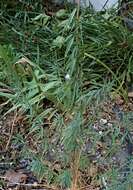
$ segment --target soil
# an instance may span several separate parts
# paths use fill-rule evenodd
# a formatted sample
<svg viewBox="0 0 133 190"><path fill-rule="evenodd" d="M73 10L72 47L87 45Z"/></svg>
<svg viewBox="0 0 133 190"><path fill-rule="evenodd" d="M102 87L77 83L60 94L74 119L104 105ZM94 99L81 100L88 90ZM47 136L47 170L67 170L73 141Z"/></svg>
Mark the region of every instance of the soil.
<svg viewBox="0 0 133 190"><path fill-rule="evenodd" d="M80 171L80 175L83 176L84 180L88 178L90 180L86 180L86 185L92 187L93 190L100 190L93 181L92 178L96 176L98 172L99 173L109 170L112 166L116 165L116 167L120 168L120 173L126 173L129 169L128 167L129 157L132 157L133 153L133 131L131 128L129 135L125 140L124 144L120 144L120 139L117 139L118 147L120 147L108 156L106 153L107 147L110 146L109 136L106 136L106 138L102 138L106 132L109 128L113 130L113 123L119 123L121 133L125 134L125 130L122 125L122 119L123 119L121 115L126 114L132 112L133 105L131 101L126 105L123 100L117 99L116 102L111 103L107 102L102 106L103 108L100 114L101 115L101 119L94 122L94 124L92 127L94 131L101 135L101 139L97 142L93 156L91 151L92 147L92 143L90 138L85 137L85 142L83 150L83 154L86 154L92 162L91 166L86 170ZM34 144L35 140L34 137L30 136L26 138L24 144L21 142L14 142L14 136L19 135L26 137L29 126L25 119L25 116L15 116L13 112L1 118L0 123L0 134L1 132L0 141L1 141L0 148L0 175L3 181L2 189L10 189L21 188L16 184L27 184L31 185L38 184L36 189L40 190L38 178L28 169L32 159L26 158L22 159L21 152L26 143L33 151L38 151L39 144ZM54 153L50 150L45 159L49 167L53 167L56 171L60 170L61 164L56 161ZM64 147L59 146L58 141L58 135L55 133L49 137L52 144L53 143L57 143L57 152L61 155ZM133 121L133 115L131 115L130 120ZM24 189L26 185L22 185ZM11 130L13 125L13 131ZM50 188L44 188L47 190ZM108 109L106 108L108 104Z"/></svg>

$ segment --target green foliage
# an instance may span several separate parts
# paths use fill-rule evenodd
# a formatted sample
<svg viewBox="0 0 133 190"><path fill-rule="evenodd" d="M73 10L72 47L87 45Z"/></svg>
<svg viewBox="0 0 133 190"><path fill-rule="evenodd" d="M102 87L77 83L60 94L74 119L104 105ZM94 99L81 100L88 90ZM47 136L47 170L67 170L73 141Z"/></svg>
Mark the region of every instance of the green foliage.
<svg viewBox="0 0 133 190"><path fill-rule="evenodd" d="M71 174L69 170L65 170L60 174L59 175L57 179L58 184L59 183L62 188L70 188L71 184L71 179L72 181L71 176Z"/></svg>
<svg viewBox="0 0 133 190"><path fill-rule="evenodd" d="M87 155L82 155L80 158L80 160L79 167L81 171L83 171L89 166L90 162L89 157L88 159Z"/></svg>
<svg viewBox="0 0 133 190"><path fill-rule="evenodd" d="M61 10L51 17L45 13L41 4L37 3L33 6L31 1L26 1L18 2L14 1L16 6L15 11L8 1L7 6L2 2L1 21L1 25L0 38L1 42L0 49L0 96L2 100L10 102L8 113L15 110L25 114L31 126L25 139L19 134L13 138L13 143L23 143L31 135L36 141L36 146L38 146L39 156L33 155L31 150L28 156L32 158L31 169L37 176L40 181L45 178L49 184L57 182L62 188L70 187L72 182L72 173L67 169L71 164L71 154L75 151L80 152L79 165L80 170L84 170L89 162L87 155L82 154L85 143L84 139L89 138L92 143L91 152L95 152L96 143L100 140L101 136L91 128L97 117L102 101L107 100L113 92L120 94L127 100L127 89L132 84L133 66L133 58L132 54L133 46L133 34L124 27L120 18L113 11L113 16L110 14L95 13L89 10L82 10L80 14L76 8L75 9ZM118 127L115 125L112 131L107 130L103 137L111 140L111 146L108 142L110 150L106 153L107 156L116 151L117 147L115 143L120 135L121 143L125 142ZM45 163L47 152L53 149L55 150L53 157L57 159L62 168L57 174L54 170ZM111 170L111 174L107 174L107 179L111 181L112 186L115 190L118 184L115 177L112 177L113 173ZM83 117L88 108L88 106L93 107L93 113L87 119ZM126 129L125 123L128 123L128 132L130 132L132 124L126 115L123 124ZM58 143L54 143L48 139L50 135ZM45 128L45 121L51 125L47 124L48 128ZM32 11L29 10L31 4ZM129 174L128 180L131 179ZM62 152L58 151L62 148Z"/></svg>
<svg viewBox="0 0 133 190"><path fill-rule="evenodd" d="M46 164L42 162L44 161L39 159L40 158L36 158L32 160L31 167L31 172L32 170L34 174L37 175L37 176L40 181L44 178L45 178L49 181L47 182L50 183L52 178L53 178L54 173L51 173L53 172L49 170L48 166L44 165Z"/></svg>
<svg viewBox="0 0 133 190"><path fill-rule="evenodd" d="M75 117L69 125L69 126L66 127L63 132L63 144L66 150L70 151L70 152L80 148L82 146L82 142L80 138L81 136L81 132L82 120L81 113L77 113Z"/></svg>

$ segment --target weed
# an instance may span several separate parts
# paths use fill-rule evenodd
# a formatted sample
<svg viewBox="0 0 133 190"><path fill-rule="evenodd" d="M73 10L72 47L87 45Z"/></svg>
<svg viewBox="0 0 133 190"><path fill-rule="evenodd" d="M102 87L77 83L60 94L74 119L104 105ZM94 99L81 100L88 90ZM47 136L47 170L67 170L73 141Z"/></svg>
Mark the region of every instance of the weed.
<svg viewBox="0 0 133 190"><path fill-rule="evenodd" d="M33 4L29 1L18 2L14 1L17 7L15 10L9 2L5 3L1 3L1 14L2 20L0 52L0 95L3 102L7 101L9 108L8 113L14 111L25 114L26 118L31 126L28 130L28 134L24 137L19 134L13 138L13 142L25 144L22 154L33 159L29 167L36 175L41 182L44 178L47 183L55 183L64 188L69 187L73 190L78 189L80 176L80 170L85 166L84 162L89 164L91 161L84 150L86 145L86 141L90 141L90 149L91 155L95 154L100 141L101 137L98 132L94 130L92 126L98 118L98 113L105 100L111 99L111 94L115 93L120 95L126 100L128 99L127 94L127 88L132 85L133 65L133 58L132 54L133 46L133 34L128 29L123 26L121 18L117 16L115 10L112 14L108 13L108 19L106 14L96 13L88 9L79 11L79 8L68 7L68 10L61 10L51 17L45 14L40 2ZM121 144L125 141L126 134L123 140L119 126L115 125L113 129L105 129L104 138L110 139L105 152L105 158L114 155L119 145L116 143L119 137ZM112 186L115 190L118 184L114 175L119 170L115 170L110 173L105 172L108 183L106 189ZM60 167L60 170L53 169L56 161ZM27 139L32 139L31 147L27 143ZM92 110L93 114L88 111L88 107ZM90 117L84 118L85 113ZM128 127L129 133L132 127ZM37 149L34 153L33 149Z"/></svg>

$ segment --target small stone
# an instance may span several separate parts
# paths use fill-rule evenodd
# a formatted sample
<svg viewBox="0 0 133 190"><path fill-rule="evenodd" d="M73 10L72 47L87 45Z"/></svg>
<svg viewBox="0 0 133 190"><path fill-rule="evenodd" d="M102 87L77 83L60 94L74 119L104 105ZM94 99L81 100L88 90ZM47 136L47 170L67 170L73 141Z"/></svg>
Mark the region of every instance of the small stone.
<svg viewBox="0 0 133 190"><path fill-rule="evenodd" d="M91 127L95 130L98 131L99 127L99 125L97 124L95 124Z"/></svg>
<svg viewBox="0 0 133 190"><path fill-rule="evenodd" d="M112 128L112 123L109 123L107 124L109 128Z"/></svg>
<svg viewBox="0 0 133 190"><path fill-rule="evenodd" d="M106 153L106 151L101 152L103 153L104 156Z"/></svg>
<svg viewBox="0 0 133 190"><path fill-rule="evenodd" d="M52 152L55 153L55 151L56 150L52 149Z"/></svg>
<svg viewBox="0 0 133 190"><path fill-rule="evenodd" d="M129 92L128 91L128 96L129 98L133 98L133 91Z"/></svg>
<svg viewBox="0 0 133 190"><path fill-rule="evenodd" d="M104 125L107 124L108 121L105 119L100 119L100 125Z"/></svg>
<svg viewBox="0 0 133 190"><path fill-rule="evenodd" d="M102 156L100 154L95 157L98 159Z"/></svg>
<svg viewBox="0 0 133 190"><path fill-rule="evenodd" d="M115 161L116 161L116 157L112 157L112 160Z"/></svg>

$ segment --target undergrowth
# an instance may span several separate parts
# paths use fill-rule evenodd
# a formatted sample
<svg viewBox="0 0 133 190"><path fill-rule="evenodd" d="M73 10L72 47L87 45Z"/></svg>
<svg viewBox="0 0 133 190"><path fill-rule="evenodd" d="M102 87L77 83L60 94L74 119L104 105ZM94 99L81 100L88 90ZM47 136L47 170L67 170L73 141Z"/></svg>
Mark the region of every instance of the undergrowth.
<svg viewBox="0 0 133 190"><path fill-rule="evenodd" d="M44 8L40 2L33 4L29 1L22 1L18 3L14 1L16 9L13 4L1 2L1 23L0 38L1 42L0 49L0 95L2 103L0 108L4 109L5 104L9 108L4 115L14 112L25 117L29 126L30 126L24 135L18 134L12 138L12 142L23 144L23 149L20 156L31 158L30 168L37 176L40 181L44 180L48 183L59 184L62 188L71 187L72 190L76 190L81 184L85 184L82 178L82 173L87 175L87 169L91 164L91 160L84 150L85 144L88 138L92 145L89 155L95 154L97 143L101 138L98 132L93 130L92 126L96 120L100 118L100 110L105 101L112 100L114 94L122 96L128 102L128 88L132 86L133 66L133 33L129 31L122 23L122 19L118 16L116 10L104 13L96 13L91 10L79 10L70 6L66 9L62 9L50 16L44 12ZM124 184L130 184L131 180L131 172L129 171L123 184L123 186L118 182L120 170L114 167L106 171L100 173L94 171L94 176L87 176L88 179L94 181L97 185L104 186L105 189L125 189ZM116 122L112 131L107 128L105 132L105 138L109 138L106 155L108 157L115 152L119 145L115 144L119 137L121 145L124 141L123 135ZM32 139L31 146L26 142L28 138ZM131 130L130 123L128 131ZM124 125L125 130L127 125Z"/></svg>

